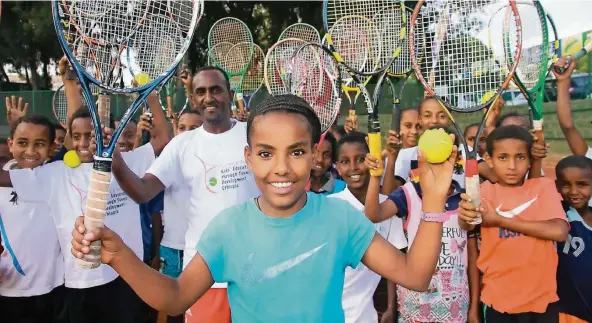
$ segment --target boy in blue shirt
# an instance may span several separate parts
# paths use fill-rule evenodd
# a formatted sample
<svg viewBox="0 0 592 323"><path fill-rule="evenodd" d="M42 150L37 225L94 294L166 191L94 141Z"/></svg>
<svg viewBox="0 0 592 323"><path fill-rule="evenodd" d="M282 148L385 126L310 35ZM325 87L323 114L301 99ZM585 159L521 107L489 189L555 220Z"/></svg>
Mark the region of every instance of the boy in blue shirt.
<svg viewBox="0 0 592 323"><path fill-rule="evenodd" d="M136 257L117 235L107 227L84 234L83 218L77 220L73 231L72 254L79 259L89 252L90 241L102 240L102 262L109 265L121 275L142 299L154 308L170 315L181 314L206 292L215 281L227 283L233 322L345 322L341 301L345 268L349 266L354 268L361 262L376 273L399 284L415 290L425 290L434 271L440 250L445 203L456 156L456 150L445 163L434 165L428 164L420 153L419 169L424 198L422 222L414 245L406 256L385 240L366 217L348 203L305 191L313 161L313 151L320 138L320 123L312 108L302 99L292 95L273 96L250 113L247 125L247 146L244 152L246 161L262 194L256 198L224 210L210 222L197 245L197 254L178 278L174 279L152 270Z"/></svg>

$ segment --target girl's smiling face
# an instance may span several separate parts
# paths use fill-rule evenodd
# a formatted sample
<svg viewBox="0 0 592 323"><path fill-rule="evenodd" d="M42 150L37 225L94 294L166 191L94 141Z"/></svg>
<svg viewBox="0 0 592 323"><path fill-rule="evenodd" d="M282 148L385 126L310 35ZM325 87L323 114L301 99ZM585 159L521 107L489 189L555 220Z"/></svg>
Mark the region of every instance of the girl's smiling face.
<svg viewBox="0 0 592 323"><path fill-rule="evenodd" d="M408 148L415 147L417 144L419 135L421 132L421 126L419 122L419 112L415 109L407 109L402 111L401 115L400 126L400 136L402 140L403 148Z"/></svg>

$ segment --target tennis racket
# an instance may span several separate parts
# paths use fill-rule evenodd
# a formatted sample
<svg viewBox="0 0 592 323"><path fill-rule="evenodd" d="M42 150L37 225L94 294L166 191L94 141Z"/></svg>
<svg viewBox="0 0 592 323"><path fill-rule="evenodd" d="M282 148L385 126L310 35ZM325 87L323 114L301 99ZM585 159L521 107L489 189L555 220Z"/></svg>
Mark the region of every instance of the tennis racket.
<svg viewBox="0 0 592 323"><path fill-rule="evenodd" d="M308 24L302 23L295 23L295 24L288 26L281 34L278 41L289 38L293 38L300 39L306 42L313 42L320 43L321 38L317 29L312 26Z"/></svg>
<svg viewBox="0 0 592 323"><path fill-rule="evenodd" d="M78 78L92 118L96 139L96 153L90 180L89 194L86 204L84 217L87 230L103 226L106 206L110 198L109 189L111 178L112 157L119 137L129 121L151 92L173 75L186 50L190 45L195 29L203 12L203 1L161 1L143 2L90 0L84 1L63 1L52 1L52 14L58 40ZM105 146L103 142L102 126L97 105L92 97L91 84L96 85L107 91L118 93L137 93L137 97L122 117L120 124L114 131L111 141ZM101 241L91 243L91 252L82 259L77 259L77 266L84 268L97 268L101 263L100 257ZM127 82L123 73L127 70L140 86L133 86L129 76ZM75 41L78 36L83 42ZM99 98L99 107L103 104Z"/></svg>
<svg viewBox="0 0 592 323"><path fill-rule="evenodd" d="M544 144L543 119L544 87L547 75L553 61L557 59L553 46L549 47L549 37L547 16L542 6L539 1L522 1L514 3L518 9L522 21L527 23L522 27L522 31L525 45L521 53L522 57L513 56L514 51L510 50L511 45L506 46L507 63L516 65L513 81L526 97L529 105L529 110L535 135L540 142ZM558 38L555 34L555 39L558 48Z"/></svg>
<svg viewBox="0 0 592 323"><path fill-rule="evenodd" d="M219 51L212 51L213 55L212 60L214 64L226 72L230 80L231 87L234 89L237 106L241 113L245 113L245 106L242 89L244 77L247 71L254 52L254 47L252 35L246 24L240 20L235 18L228 17L221 19L214 23L209 32L208 39L208 48L216 48L222 43L229 43L233 45L224 53L224 46L221 47Z"/></svg>
<svg viewBox="0 0 592 323"><path fill-rule="evenodd" d="M263 86L264 80L264 67L265 55L262 50L259 46L255 44L254 47L254 52L248 68L243 81L243 95L246 107L246 108L250 110L252 101L256 94L258 94Z"/></svg>
<svg viewBox="0 0 592 323"><path fill-rule="evenodd" d="M67 128L67 102L64 85L61 85L53 95L53 112L55 117L58 121L62 127Z"/></svg>
<svg viewBox="0 0 592 323"><path fill-rule="evenodd" d="M332 55L331 51L317 43L312 42L300 46L293 55L289 72L287 76L287 87L290 93L294 94L301 97L309 103L318 117L321 124L321 135L318 146L322 145L326 134L335 121L341 105L340 78L341 72L336 60ZM305 190L309 191L311 183L309 180Z"/></svg>
<svg viewBox="0 0 592 323"><path fill-rule="evenodd" d="M469 147L463 135L463 131L452 115L451 111L466 113L487 109L479 126L477 137L482 133L487 118L492 109L488 109L512 79L517 64L510 66L509 72L505 73L494 58L505 55L504 50L511 50L514 57L520 57L522 46L521 22L517 6L512 0L509 4L509 18L504 22L514 26L498 30L499 34L510 30L514 33L504 33L508 41L488 46L472 36L483 32L492 16L502 8L507 2L501 0L484 3L477 1L454 1L420 0L415 8L410 22L409 45L412 65L418 79L424 86L428 95L436 98L448 115L464 147L466 158L465 176L467 193L477 207L480 203L480 185L477 161L477 147ZM419 54L415 45L416 33L424 33L426 47ZM478 98L487 96L485 101ZM473 100L465 100L468 96ZM420 61L417 57L424 57ZM510 49L509 44L514 45Z"/></svg>
<svg viewBox="0 0 592 323"><path fill-rule="evenodd" d="M374 93L375 106L378 106L381 95L386 83L392 96L392 110L391 129L400 134L401 106L401 101L406 84L411 78L413 71L409 50L408 32L410 27L409 20L412 16L413 10L401 4L386 8L378 12L373 19L378 29L381 30L381 38L383 41L383 48L388 50L383 52L383 56L388 58L392 56L392 62L386 62L391 65L381 76L377 82L377 86ZM425 45L423 32L417 32L415 42L416 52L423 53L423 49ZM395 83L401 83L397 91ZM417 58L421 61L421 56ZM398 44L395 48L391 47Z"/></svg>
<svg viewBox="0 0 592 323"><path fill-rule="evenodd" d="M294 38L286 38L275 43L268 51L265 57L264 66L264 81L267 89L271 95L278 95L290 93L288 86L288 75L292 67L291 67L295 52L303 45L307 42L303 40Z"/></svg>
<svg viewBox="0 0 592 323"><path fill-rule="evenodd" d="M373 22L364 16L356 15L354 16L345 16L337 21L323 38L323 44L330 49L342 68L342 88L349 102L349 115L355 124L356 116L355 104L362 93L356 83L361 82L360 84L365 87L369 82L372 76L381 72L380 68L381 60L382 43L379 32L375 27Z"/></svg>

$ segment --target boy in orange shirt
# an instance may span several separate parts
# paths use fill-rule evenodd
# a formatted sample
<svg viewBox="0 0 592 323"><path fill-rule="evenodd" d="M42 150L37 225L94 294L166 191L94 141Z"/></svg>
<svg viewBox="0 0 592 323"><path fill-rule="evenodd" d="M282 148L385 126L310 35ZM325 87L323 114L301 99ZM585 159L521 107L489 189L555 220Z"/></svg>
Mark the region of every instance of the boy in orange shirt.
<svg viewBox="0 0 592 323"><path fill-rule="evenodd" d="M478 216L482 217L481 231L482 239L481 251L477 264L483 275L481 299L486 306L485 315L487 323L506 322L559 322L556 276L558 260L553 241L565 241L568 231L566 216L561 204L561 198L552 180L544 177L532 179L525 179L532 161L531 150L533 139L528 130L518 126L506 126L495 129L487 138L487 151L489 156L486 161L499 179L495 185L489 182L481 184L481 206L475 209L466 193L461 196L463 200L459 206L459 221L473 222Z"/></svg>

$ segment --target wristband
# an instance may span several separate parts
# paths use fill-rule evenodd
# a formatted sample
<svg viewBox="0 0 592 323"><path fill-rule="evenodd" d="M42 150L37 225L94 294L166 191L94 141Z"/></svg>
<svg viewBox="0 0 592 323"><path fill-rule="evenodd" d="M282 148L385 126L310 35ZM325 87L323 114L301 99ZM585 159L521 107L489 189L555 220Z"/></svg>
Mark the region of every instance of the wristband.
<svg viewBox="0 0 592 323"><path fill-rule="evenodd" d="M436 213L422 212L422 217L421 217L423 221L429 222L444 223L447 219L445 212L441 213Z"/></svg>

